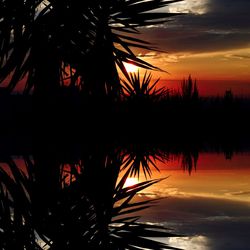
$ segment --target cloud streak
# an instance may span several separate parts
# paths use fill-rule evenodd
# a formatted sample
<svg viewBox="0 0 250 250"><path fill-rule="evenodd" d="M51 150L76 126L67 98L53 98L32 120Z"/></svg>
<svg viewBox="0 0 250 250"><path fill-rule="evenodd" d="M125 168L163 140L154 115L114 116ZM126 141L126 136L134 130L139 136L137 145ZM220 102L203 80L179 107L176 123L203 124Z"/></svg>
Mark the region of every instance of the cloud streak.
<svg viewBox="0 0 250 250"><path fill-rule="evenodd" d="M199 2L199 4L191 0L179 4L178 6L170 8L171 11L179 11L188 12L188 14L181 16L175 18L173 22L168 23L164 26L158 27L151 27L146 30L148 38L158 44L160 48L170 52L194 52L192 53L223 51L242 48L250 47L250 32L249 28L250 24L250 16L248 12L250 8L250 1L246 0L204 0Z"/></svg>

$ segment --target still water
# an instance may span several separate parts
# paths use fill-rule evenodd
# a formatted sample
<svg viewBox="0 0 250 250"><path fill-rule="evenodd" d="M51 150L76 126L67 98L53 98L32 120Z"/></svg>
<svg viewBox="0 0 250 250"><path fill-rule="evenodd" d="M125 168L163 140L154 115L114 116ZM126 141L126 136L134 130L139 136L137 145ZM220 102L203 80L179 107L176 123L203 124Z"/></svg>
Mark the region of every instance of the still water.
<svg viewBox="0 0 250 250"><path fill-rule="evenodd" d="M57 155L52 152L43 153L32 156L1 156L0 171L0 249L76 249L80 246L87 249L168 249L161 242L169 246L184 249L213 250L250 249L250 152L228 154L205 152L188 152L170 153L163 150L125 149L95 148L84 148L81 154L72 156ZM150 241L152 236L157 236L158 245ZM167 234L163 233L163 227L169 229ZM159 182L149 182L160 178ZM169 237L168 232L174 234Z"/></svg>
<svg viewBox="0 0 250 250"><path fill-rule="evenodd" d="M183 169L182 158L174 159L158 164L160 172L154 170L153 173L154 178L168 177L168 178L148 188L146 192L140 193L138 199L142 200L150 198L162 198L155 207L143 211L141 220L146 222L163 224L165 226L173 228L175 232L186 235L183 237L171 238L164 241L173 246L185 249L211 250L232 249L250 249L250 153L240 153L233 155L230 159L226 159L225 154L211 153L201 153L197 161L196 168L190 172Z"/></svg>

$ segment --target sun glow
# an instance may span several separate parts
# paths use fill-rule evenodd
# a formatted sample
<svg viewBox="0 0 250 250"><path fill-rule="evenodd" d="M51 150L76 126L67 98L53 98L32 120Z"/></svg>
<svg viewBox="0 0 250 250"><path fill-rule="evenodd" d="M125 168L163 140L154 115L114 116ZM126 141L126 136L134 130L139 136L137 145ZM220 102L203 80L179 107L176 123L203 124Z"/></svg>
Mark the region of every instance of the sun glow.
<svg viewBox="0 0 250 250"><path fill-rule="evenodd" d="M138 178L127 178L127 179L124 185L124 188L129 187L130 187L139 183Z"/></svg>
<svg viewBox="0 0 250 250"><path fill-rule="evenodd" d="M128 73L132 73L137 72L139 68L135 65L130 63L124 63L124 65Z"/></svg>

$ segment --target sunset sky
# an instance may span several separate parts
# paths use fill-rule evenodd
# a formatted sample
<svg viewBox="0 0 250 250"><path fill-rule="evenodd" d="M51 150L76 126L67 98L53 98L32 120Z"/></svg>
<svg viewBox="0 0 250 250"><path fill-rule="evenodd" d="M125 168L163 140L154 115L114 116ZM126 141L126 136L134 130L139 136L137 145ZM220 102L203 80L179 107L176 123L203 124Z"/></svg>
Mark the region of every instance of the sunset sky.
<svg viewBox="0 0 250 250"><path fill-rule="evenodd" d="M157 66L169 72L169 74L163 73L155 73L163 79L174 79L172 80L182 79L190 74L195 78L202 80L219 80L250 81L250 17L249 13L250 5L250 0L185 0L185 1L173 4L168 7L170 12L177 12L186 13L186 15L174 17L172 21L156 27L148 27L142 31L143 33L142 37L155 44L161 49L168 53L155 52L151 53L142 52L141 56L148 61Z"/></svg>
<svg viewBox="0 0 250 250"><path fill-rule="evenodd" d="M226 90L231 89L235 95L250 95L250 17L249 13L250 5L250 0L183 0L158 10L161 12L184 13L184 15L174 16L172 20L164 24L154 26L150 26L140 29L141 33L138 38L147 40L163 52L152 52L136 49L135 52L139 57L168 72L153 72L153 77L156 78L160 77L164 85L169 88L177 88L183 78L187 78L190 75L197 80L199 90L201 95L223 95ZM19 87L17 88L22 89L23 84Z"/></svg>

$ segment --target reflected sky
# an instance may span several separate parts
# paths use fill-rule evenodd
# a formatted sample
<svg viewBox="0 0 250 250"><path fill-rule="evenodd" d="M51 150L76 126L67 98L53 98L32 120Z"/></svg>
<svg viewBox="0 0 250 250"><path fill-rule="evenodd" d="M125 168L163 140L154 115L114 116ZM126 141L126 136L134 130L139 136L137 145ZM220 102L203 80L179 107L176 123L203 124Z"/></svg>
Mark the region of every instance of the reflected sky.
<svg viewBox="0 0 250 250"><path fill-rule="evenodd" d="M173 21L157 27L149 27L145 33L147 39L160 47L163 51L167 51L167 53L158 52L151 56L148 61L170 73L170 75L162 73L158 73L156 78L160 75L162 79L173 79L177 80L186 77L190 74L199 80L236 80L249 80L249 57L250 53L249 42L249 15L247 11L249 8L249 0L243 0L237 1L233 0L185 0L169 6L165 8L173 12L187 13L185 15L174 18ZM239 84L238 92L244 93ZM207 89L211 88L207 81Z"/></svg>
<svg viewBox="0 0 250 250"><path fill-rule="evenodd" d="M141 201L152 198L162 198L156 206L142 212L142 220L152 223L161 223L188 237L171 238L167 242L174 246L186 249L204 249L209 250L220 249L248 249L250 242L249 236L250 218L250 154L237 154L233 156L231 160L225 158L224 154L217 154L201 153L197 163L197 169L190 174L181 167L180 159L172 159L172 161L158 164L161 172L153 171L153 178L157 178L168 177L168 178L150 187L145 191L140 193L137 199Z"/></svg>
<svg viewBox="0 0 250 250"><path fill-rule="evenodd" d="M191 197L196 196L203 197L227 199L241 201L246 201L250 202L250 154L243 154L235 155L231 160L225 159L224 154L200 154L197 164L197 169L190 174L182 169L180 159L175 159L164 164L158 164L160 172L155 171L153 175L156 178L165 176L169 176L169 178L150 188L150 192L157 196L166 196L164 195L183 197Z"/></svg>
<svg viewBox="0 0 250 250"><path fill-rule="evenodd" d="M159 240L171 246L189 250L198 249L216 250L247 249L250 244L249 234L250 220L250 153L233 154L231 158L226 158L224 154L212 153L201 153L189 152L191 157L198 159L196 167L190 171L183 169L183 159L184 155L188 156L188 152L174 155L158 151L154 154L153 153L145 155L155 155L155 162L159 170L152 166L151 171L152 179L165 178L159 182L140 191L133 201L138 204L147 204L143 202L156 198L161 198L147 209L139 211L140 221L149 225L160 225L174 230L171 232L183 235L183 237L165 238ZM28 169L25 165L25 158L19 157L14 157L12 164L1 163L1 168L13 178L13 171L14 163L18 165L18 169L27 177L29 177ZM127 187L136 186L137 179L132 176L125 181L124 179L123 188ZM109 174L104 179L103 174L98 178L98 183L102 180L106 183L110 183ZM139 179L140 182L145 180L144 172L140 170ZM62 165L66 175L70 170L70 165ZM144 155L133 154L139 159L147 161ZM96 188L98 198L102 189ZM62 176L68 185L67 176L63 174ZM98 176L96 170L94 175L97 181ZM125 171L121 171L121 176L124 176ZM167 160L160 162L166 156ZM71 178L73 184L75 180ZM95 186L91 186L91 191Z"/></svg>

